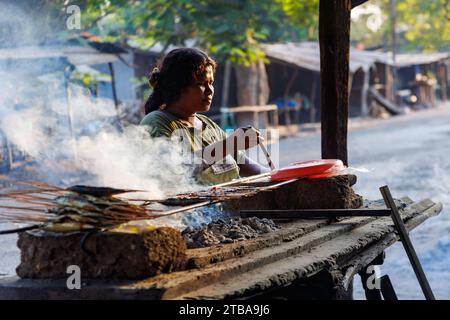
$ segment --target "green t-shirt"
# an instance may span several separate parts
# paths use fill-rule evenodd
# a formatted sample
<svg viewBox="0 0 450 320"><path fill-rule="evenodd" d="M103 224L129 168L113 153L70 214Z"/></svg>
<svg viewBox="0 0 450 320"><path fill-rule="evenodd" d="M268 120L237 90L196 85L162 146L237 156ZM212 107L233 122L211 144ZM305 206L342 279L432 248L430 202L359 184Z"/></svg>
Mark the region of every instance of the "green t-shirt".
<svg viewBox="0 0 450 320"><path fill-rule="evenodd" d="M197 114L198 119L203 123L203 129L201 132L193 127L185 121L177 118L168 112L157 110L146 115L140 124L146 126L151 137L171 137L174 132L181 133L183 138L187 138L192 152L200 150L211 144L222 140L226 138L226 134L217 124L207 117L203 115ZM197 180L201 183L209 185L217 184L230 181L239 177L239 168L235 159L231 156L227 156L224 160L209 166L199 172L196 176ZM245 154L245 151L239 151L237 156L240 161Z"/></svg>

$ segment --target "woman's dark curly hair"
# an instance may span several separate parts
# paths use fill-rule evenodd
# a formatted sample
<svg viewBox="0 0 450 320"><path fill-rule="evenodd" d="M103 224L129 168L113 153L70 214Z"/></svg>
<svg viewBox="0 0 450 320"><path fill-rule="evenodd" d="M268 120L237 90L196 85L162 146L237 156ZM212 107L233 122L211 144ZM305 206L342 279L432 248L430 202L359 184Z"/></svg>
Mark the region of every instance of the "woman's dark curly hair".
<svg viewBox="0 0 450 320"><path fill-rule="evenodd" d="M179 48L171 51L165 56L162 62L159 66L154 68L149 78L150 85L153 89L152 93L145 104L145 115L156 110L164 104L170 104L176 102L180 97L184 89L193 83L196 76L201 76L204 72L207 66L211 66L215 72L216 62L204 52L198 49L192 48Z"/></svg>

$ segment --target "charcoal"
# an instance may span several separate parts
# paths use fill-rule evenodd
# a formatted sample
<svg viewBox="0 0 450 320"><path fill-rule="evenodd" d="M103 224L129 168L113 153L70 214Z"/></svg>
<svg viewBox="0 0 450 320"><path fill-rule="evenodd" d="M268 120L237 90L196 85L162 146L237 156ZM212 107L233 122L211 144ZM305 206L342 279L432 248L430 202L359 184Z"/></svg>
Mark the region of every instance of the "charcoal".
<svg viewBox="0 0 450 320"><path fill-rule="evenodd" d="M231 243L256 238L258 235L275 231L279 228L275 224L271 219L260 219L256 217L242 218L238 217L228 218L229 219L220 218L200 228L195 229L191 227L186 228L182 233L186 240L188 248L195 248L206 247L214 245Z"/></svg>

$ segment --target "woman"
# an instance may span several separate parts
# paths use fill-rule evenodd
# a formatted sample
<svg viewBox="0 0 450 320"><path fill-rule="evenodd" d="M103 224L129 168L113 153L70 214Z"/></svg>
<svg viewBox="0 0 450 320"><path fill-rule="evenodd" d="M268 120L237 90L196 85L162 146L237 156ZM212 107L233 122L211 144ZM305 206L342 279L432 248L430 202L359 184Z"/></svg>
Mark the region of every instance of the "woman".
<svg viewBox="0 0 450 320"><path fill-rule="evenodd" d="M214 74L216 66L215 61L202 51L194 48L179 48L171 51L166 55L160 67L153 69L149 81L153 91L145 105L145 116L140 125L147 126L151 137L171 137L176 133L185 142L189 143L190 150L201 159L202 165L196 178L203 184L216 184L229 181L244 176L258 174L269 170L245 156L245 149L256 146L260 141L259 132L252 128L248 130L238 129L228 137L220 127L206 116L198 113L209 111L214 93Z"/></svg>

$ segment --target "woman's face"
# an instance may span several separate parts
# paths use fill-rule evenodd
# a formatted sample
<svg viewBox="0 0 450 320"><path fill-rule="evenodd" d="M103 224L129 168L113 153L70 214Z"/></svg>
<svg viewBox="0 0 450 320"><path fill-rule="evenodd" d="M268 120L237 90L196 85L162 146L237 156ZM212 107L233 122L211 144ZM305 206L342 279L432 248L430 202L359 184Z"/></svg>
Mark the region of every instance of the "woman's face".
<svg viewBox="0 0 450 320"><path fill-rule="evenodd" d="M205 72L201 75L196 77L191 85L184 90L180 97L179 104L185 108L189 110L185 110L192 113L199 112L204 112L208 111L211 105L212 100L214 93L214 89L213 85L214 81L214 75L213 68L209 66L205 68Z"/></svg>

